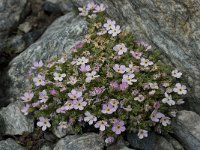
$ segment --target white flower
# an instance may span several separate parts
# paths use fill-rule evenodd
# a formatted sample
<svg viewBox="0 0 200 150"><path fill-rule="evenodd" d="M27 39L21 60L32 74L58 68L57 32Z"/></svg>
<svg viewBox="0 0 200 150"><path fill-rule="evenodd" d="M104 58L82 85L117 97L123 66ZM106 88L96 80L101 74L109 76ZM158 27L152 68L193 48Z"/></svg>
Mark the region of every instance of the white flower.
<svg viewBox="0 0 200 150"><path fill-rule="evenodd" d="M97 72L95 71L90 72L92 73L86 73L86 77L87 76L85 81L88 83L95 79L96 78L100 76L95 74L97 74Z"/></svg>
<svg viewBox="0 0 200 150"><path fill-rule="evenodd" d="M139 64L145 67L149 67L147 66L153 65L153 62L148 60L149 59L141 58L141 63Z"/></svg>
<svg viewBox="0 0 200 150"><path fill-rule="evenodd" d="M134 79L135 75L133 74L127 74L123 75L123 77L122 82L126 82L130 85L134 84L133 83L133 82L137 82L137 79Z"/></svg>
<svg viewBox="0 0 200 150"><path fill-rule="evenodd" d="M167 94L165 91L165 98L162 99L162 102L165 103L166 103L170 106L175 105L175 101L173 99L172 101L172 96Z"/></svg>
<svg viewBox="0 0 200 150"><path fill-rule="evenodd" d="M37 126L42 127L43 132L44 131L48 128L52 126L51 125L49 121L50 121L50 119L42 117L40 117L38 123L37 121Z"/></svg>
<svg viewBox="0 0 200 150"><path fill-rule="evenodd" d="M82 58L78 58L77 62L76 60L76 65L80 65L85 64L89 62L89 59L88 59L84 57L80 57Z"/></svg>
<svg viewBox="0 0 200 150"><path fill-rule="evenodd" d="M120 44L119 44L113 47L113 50L119 53L118 54L118 55L122 55L122 54L127 52L127 47L122 43Z"/></svg>
<svg viewBox="0 0 200 150"><path fill-rule="evenodd" d="M78 8L79 12L80 11L79 15L82 16L87 16L88 14L88 9L87 11L85 7L81 8Z"/></svg>
<svg viewBox="0 0 200 150"><path fill-rule="evenodd" d="M180 105L186 103L182 100L184 99L178 99L177 101L177 105Z"/></svg>
<svg viewBox="0 0 200 150"><path fill-rule="evenodd" d="M64 64L66 62L66 58L63 57L56 62L59 64Z"/></svg>
<svg viewBox="0 0 200 150"><path fill-rule="evenodd" d="M142 102L146 99L145 98L144 96L140 94L139 96L138 94L138 96L133 99L140 102Z"/></svg>
<svg viewBox="0 0 200 150"><path fill-rule="evenodd" d="M165 126L166 126L171 123L170 118L169 117L165 117L165 116L161 118L160 121L164 127Z"/></svg>
<svg viewBox="0 0 200 150"><path fill-rule="evenodd" d="M156 83L149 83L150 88L153 89L159 89L158 84Z"/></svg>
<svg viewBox="0 0 200 150"><path fill-rule="evenodd" d="M33 79L34 82L36 86L40 86L40 85L44 86L46 84L45 81L45 76L43 76L39 74L38 75L38 76L34 78Z"/></svg>
<svg viewBox="0 0 200 150"><path fill-rule="evenodd" d="M112 35L114 37L118 35L121 31L121 30L119 25L115 26L113 26L110 28L112 29L107 32Z"/></svg>
<svg viewBox="0 0 200 150"><path fill-rule="evenodd" d="M180 78L182 75L182 73L175 69L175 70L172 71L172 75L173 77Z"/></svg>
<svg viewBox="0 0 200 150"><path fill-rule="evenodd" d="M69 79L70 80L66 83L73 85L75 85L77 82L78 81L76 77L72 76L70 76Z"/></svg>
<svg viewBox="0 0 200 150"><path fill-rule="evenodd" d="M22 113L24 113L24 115L28 115L30 106L29 104L26 104L26 106L24 106L21 110Z"/></svg>
<svg viewBox="0 0 200 150"><path fill-rule="evenodd" d="M62 73L64 74L59 74L61 73L54 72L53 76L54 74L54 80L57 81L62 81L65 76L66 78L66 74Z"/></svg>
<svg viewBox="0 0 200 150"><path fill-rule="evenodd" d="M89 125L91 125L95 122L97 121L97 117L93 116L95 115L90 114L90 112L86 111L85 114L84 121L89 123Z"/></svg>
<svg viewBox="0 0 200 150"><path fill-rule="evenodd" d="M111 27L114 26L115 26L116 22L109 19L108 21L107 19L107 23L106 23L102 26L107 30L111 30Z"/></svg>
<svg viewBox="0 0 200 150"><path fill-rule="evenodd" d="M103 35L107 33L107 30L103 29L101 29L98 33L97 31L97 35Z"/></svg>
<svg viewBox="0 0 200 150"><path fill-rule="evenodd" d="M155 90L151 90L150 92L149 90L149 95L151 95L151 96L155 94L156 91Z"/></svg>
<svg viewBox="0 0 200 150"><path fill-rule="evenodd" d="M109 126L107 122L103 120L100 120L102 121L98 121L95 125L94 124L95 128L99 128L100 131L105 131L105 127L108 127Z"/></svg>
<svg viewBox="0 0 200 150"><path fill-rule="evenodd" d="M178 83L174 86L176 87L172 90L175 92L179 94L179 95L183 95L187 93L186 86L184 85L180 85L182 84Z"/></svg>
<svg viewBox="0 0 200 150"><path fill-rule="evenodd" d="M143 139L144 137L148 137L148 131L141 129L139 129L138 135L139 139Z"/></svg>

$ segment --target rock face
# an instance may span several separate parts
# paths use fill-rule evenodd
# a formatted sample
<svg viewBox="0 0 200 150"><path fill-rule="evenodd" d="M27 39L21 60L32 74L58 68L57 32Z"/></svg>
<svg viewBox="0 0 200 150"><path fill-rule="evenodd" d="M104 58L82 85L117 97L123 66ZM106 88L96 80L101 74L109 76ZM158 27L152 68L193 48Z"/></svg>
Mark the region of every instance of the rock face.
<svg viewBox="0 0 200 150"><path fill-rule="evenodd" d="M13 140L11 139L6 139L8 140L0 141L0 150L25 150L25 148L24 148L18 144Z"/></svg>
<svg viewBox="0 0 200 150"><path fill-rule="evenodd" d="M0 3L0 39L6 39L8 34L14 29L15 29L23 17L25 17L27 12L28 12L27 9L26 4L27 6L27 0L1 0Z"/></svg>
<svg viewBox="0 0 200 150"><path fill-rule="evenodd" d="M148 137L141 140L138 138L137 134L131 134L131 133L127 135L127 139L130 144L130 146L136 149L149 150L174 150L174 149L171 143L167 142L169 141L165 139L165 138L154 133L150 133L152 132L148 133Z"/></svg>
<svg viewBox="0 0 200 150"><path fill-rule="evenodd" d="M29 72L28 74L30 67L31 67L33 62L36 61L43 60L43 62L52 57L56 57L62 54L64 51L69 52L69 49L73 47L77 41L81 39L84 34L84 32L86 29L87 24L82 17L77 16L73 13L69 13L62 17L61 17L54 22L45 32L41 38L22 53L15 58L10 64L10 68L8 71L7 79L11 82L6 84L10 86L10 88L8 93L10 101L16 101L16 97L19 97L26 88L29 83L29 78L28 80Z"/></svg>
<svg viewBox="0 0 200 150"><path fill-rule="evenodd" d="M0 126L0 132L6 135L22 135L23 132L33 132L34 128L34 122L32 118L25 116L21 113L21 108L23 107L23 103L18 101L15 101L17 102L11 104L6 107L2 108L0 111L1 124L4 124Z"/></svg>
<svg viewBox="0 0 200 150"><path fill-rule="evenodd" d="M200 79L200 69L199 65L200 53L200 34L199 30L200 26L200 0L169 0L165 1L157 0L105 0L97 0L98 2L103 3L108 7L107 14L112 18L118 21L121 25L128 26L138 39L142 39L150 43L159 48L175 67L182 71L187 78L187 80L191 88L191 93L192 97L188 104L190 109L200 113ZM74 5L78 6L88 3L84 0L72 0Z"/></svg>
<svg viewBox="0 0 200 150"><path fill-rule="evenodd" d="M195 150L200 149L200 116L197 114L193 112L189 111L180 111L177 115L176 123L175 121L173 125L174 127L174 132L176 136L180 141L186 149L191 150Z"/></svg>
<svg viewBox="0 0 200 150"><path fill-rule="evenodd" d="M58 141L56 145L53 150L103 150L104 144L104 142L102 138L98 135L93 133L88 133L90 134L77 135L67 136L64 138Z"/></svg>

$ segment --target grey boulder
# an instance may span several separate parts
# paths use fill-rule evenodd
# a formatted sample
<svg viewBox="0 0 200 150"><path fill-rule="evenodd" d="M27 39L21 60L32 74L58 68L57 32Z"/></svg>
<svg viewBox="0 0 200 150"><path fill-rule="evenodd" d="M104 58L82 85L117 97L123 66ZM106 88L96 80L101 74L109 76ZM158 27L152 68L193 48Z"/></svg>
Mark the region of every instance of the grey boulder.
<svg viewBox="0 0 200 150"><path fill-rule="evenodd" d="M27 5L27 0L1 0L0 3L0 39L5 39L7 38L9 33L14 29L18 27L17 26L24 17L25 19L26 14L27 14L29 9Z"/></svg>
<svg viewBox="0 0 200 150"><path fill-rule="evenodd" d="M34 128L34 122L33 118L26 116L23 114L22 114L21 110L24 105L22 102L18 101L17 101L13 103L12 103L6 107L1 108L0 111L1 124L0 129L1 133L7 135L22 135L24 131L25 132L29 132L29 133L33 132Z"/></svg>
<svg viewBox="0 0 200 150"><path fill-rule="evenodd" d="M64 138L59 140L56 144L53 150L103 150L104 146L104 140L98 135L94 133L89 133L87 134L79 135L75 135L67 136Z"/></svg>
<svg viewBox="0 0 200 150"><path fill-rule="evenodd" d="M8 97L9 101L14 101L21 96L23 92L29 89L30 82L29 77L29 71L34 61L37 61L42 60L44 63L51 58L60 56L63 52L70 53L70 50L75 44L78 40L82 39L87 26L87 24L84 18L78 16L77 17L75 13L69 13L59 18L51 24L51 25L45 32L39 40L38 40L19 55L10 63L10 67L6 76L6 80L10 81L10 82L6 84L10 87L8 87Z"/></svg>
<svg viewBox="0 0 200 150"><path fill-rule="evenodd" d="M24 148L18 144L12 139L8 139L6 140L0 141L0 150L25 150L25 148Z"/></svg>
<svg viewBox="0 0 200 150"><path fill-rule="evenodd" d="M166 139L162 136L156 134L152 132L149 132L148 135L148 137L141 139L139 139L136 133L130 133L127 135L127 139L130 144L130 146L136 149L149 150L174 150L174 149L171 143Z"/></svg>
<svg viewBox="0 0 200 150"><path fill-rule="evenodd" d="M173 124L174 129L174 133L177 138L186 149L191 150L195 150L200 149L200 116L194 112L190 111L183 110L178 112L176 120Z"/></svg>

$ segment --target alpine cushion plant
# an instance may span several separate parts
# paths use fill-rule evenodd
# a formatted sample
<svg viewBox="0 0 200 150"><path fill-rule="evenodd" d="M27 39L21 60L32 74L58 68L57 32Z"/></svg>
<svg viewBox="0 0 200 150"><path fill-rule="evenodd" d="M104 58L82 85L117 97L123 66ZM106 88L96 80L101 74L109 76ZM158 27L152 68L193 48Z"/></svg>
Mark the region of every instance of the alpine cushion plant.
<svg viewBox="0 0 200 150"><path fill-rule="evenodd" d="M180 78L183 74L177 70L173 70L167 65L160 62L158 51L153 51L152 47L143 41L136 41L131 33L123 32L118 24L113 20L106 17L104 12L105 8L103 4L98 5L93 2L82 8L79 7L80 15L86 17L88 22L88 31L83 40L78 42L75 47L71 49L71 56L64 54L56 59L51 60L45 65L41 60L33 63L32 72L33 76L32 89L28 91L21 97L23 102L26 104L22 111L25 115L32 112L37 120L37 126L41 127L43 131L55 126L61 128L67 128L69 125L73 127L75 132L82 133L82 129L88 126L92 126L94 130L98 130L105 138L105 143L110 143L127 132L137 132L139 140L147 137L149 131L155 131L161 133L170 132L170 127L171 119L176 116L176 106L185 102L180 98L187 93L186 86L181 83Z"/></svg>

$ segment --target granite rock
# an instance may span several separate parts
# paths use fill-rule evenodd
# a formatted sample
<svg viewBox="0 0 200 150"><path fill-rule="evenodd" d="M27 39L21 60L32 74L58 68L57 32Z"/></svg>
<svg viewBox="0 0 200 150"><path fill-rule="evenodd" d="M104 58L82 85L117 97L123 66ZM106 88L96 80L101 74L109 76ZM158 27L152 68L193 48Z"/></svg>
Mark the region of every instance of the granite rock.
<svg viewBox="0 0 200 150"><path fill-rule="evenodd" d="M10 104L6 107L1 108L0 110L1 124L4 124L0 126L1 127L0 130L4 135L22 135L24 131L25 132L29 132L29 133L33 132L34 128L34 120L30 116L26 116L23 114L22 114L21 110L24 105L22 102L18 101L15 102Z"/></svg>
<svg viewBox="0 0 200 150"><path fill-rule="evenodd" d="M90 133L86 134L80 135L75 135L67 136L64 138L59 140L56 144L53 150L92 150L103 150L104 146L104 140L98 135L94 133Z"/></svg>

